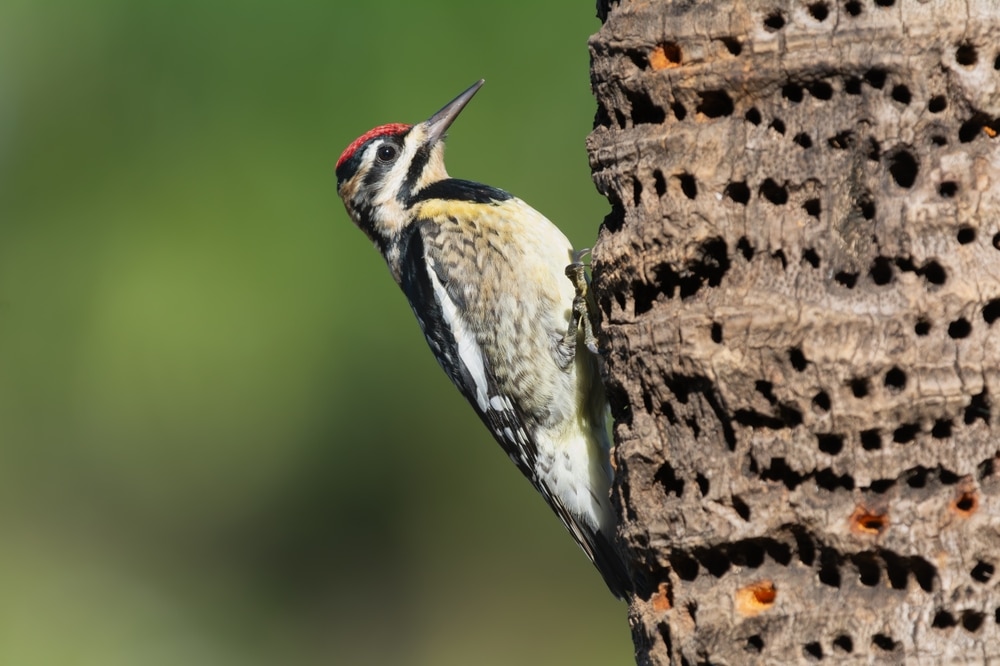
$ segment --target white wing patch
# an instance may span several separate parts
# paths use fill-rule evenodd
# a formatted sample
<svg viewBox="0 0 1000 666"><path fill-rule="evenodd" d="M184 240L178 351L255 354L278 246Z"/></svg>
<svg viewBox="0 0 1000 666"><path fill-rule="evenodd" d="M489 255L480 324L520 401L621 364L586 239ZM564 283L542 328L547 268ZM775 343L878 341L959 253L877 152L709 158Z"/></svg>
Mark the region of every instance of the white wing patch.
<svg viewBox="0 0 1000 666"><path fill-rule="evenodd" d="M444 319L454 338L457 348L459 357L467 369L475 384L475 401L482 412L486 411L491 402L488 397L488 384L483 357L477 341L462 318L456 306L439 280L433 267L433 261L428 256L428 262L430 266L428 273L435 296L440 305Z"/></svg>

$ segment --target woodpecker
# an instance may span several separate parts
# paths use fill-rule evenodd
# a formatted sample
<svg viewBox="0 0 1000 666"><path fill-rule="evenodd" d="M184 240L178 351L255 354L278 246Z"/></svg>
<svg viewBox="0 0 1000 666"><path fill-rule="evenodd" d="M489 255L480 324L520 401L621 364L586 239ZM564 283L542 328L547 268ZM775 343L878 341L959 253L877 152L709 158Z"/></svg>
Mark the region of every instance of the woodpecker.
<svg viewBox="0 0 1000 666"><path fill-rule="evenodd" d="M336 163L337 190L350 217L382 253L391 274L405 294L435 358L520 471L533 484L598 569L613 594L622 599L630 589L629 577L613 538L616 520L609 498L612 479L606 423L607 403L600 377L588 308L587 278L580 258L564 234L538 211L501 189L448 176L444 162L444 133L483 84L481 79L421 124L383 124L363 134L346 148Z"/></svg>

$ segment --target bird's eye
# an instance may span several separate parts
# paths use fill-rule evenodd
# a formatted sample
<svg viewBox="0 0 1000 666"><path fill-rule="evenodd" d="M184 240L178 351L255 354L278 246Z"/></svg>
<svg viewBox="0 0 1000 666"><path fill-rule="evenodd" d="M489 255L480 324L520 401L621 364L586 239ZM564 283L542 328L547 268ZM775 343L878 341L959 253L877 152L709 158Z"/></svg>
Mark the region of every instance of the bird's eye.
<svg viewBox="0 0 1000 666"><path fill-rule="evenodd" d="M389 162L395 159L398 152L396 147L392 145L386 144L378 148L376 155L379 160L383 162Z"/></svg>

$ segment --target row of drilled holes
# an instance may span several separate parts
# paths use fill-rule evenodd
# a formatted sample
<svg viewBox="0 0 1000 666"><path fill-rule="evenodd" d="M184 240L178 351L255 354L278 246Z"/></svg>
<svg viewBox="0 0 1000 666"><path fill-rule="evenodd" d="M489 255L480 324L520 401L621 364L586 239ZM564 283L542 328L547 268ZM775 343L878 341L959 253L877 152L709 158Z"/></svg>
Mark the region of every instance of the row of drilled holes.
<svg viewBox="0 0 1000 666"><path fill-rule="evenodd" d="M841 570L854 569L860 583L868 588L879 585L884 575L892 590L907 590L912 578L924 592L934 592L934 582L938 576L936 568L927 560L918 556L901 556L886 550L861 552L850 556L841 556L834 550L822 548L816 553L816 546L807 539L798 539L797 555L802 564L811 567L818 563L817 578L822 585L839 588L843 585ZM792 549L785 543L771 539L755 539L704 549L691 553L675 551L669 557L671 569L680 580L690 582L698 578L702 569L714 578L720 578L729 572L734 566L747 569L758 569L768 558L781 566L788 566L792 558Z"/></svg>
<svg viewBox="0 0 1000 666"><path fill-rule="evenodd" d="M937 629L946 629L956 626L960 621L964 630L974 634L980 630L986 617L986 613L973 610L966 610L961 613L960 620L956 619L953 613L945 610L939 610L934 616L931 626ZM841 655L853 653L854 643L852 637L847 634L839 634L831 642L832 651L834 655ZM825 656L822 646L817 640L803 645L803 657L812 660L822 660ZM899 644L887 635L879 633L873 637L872 645L879 650L890 651L898 648ZM758 633L747 638L745 645L745 651L758 654L763 651L765 644L763 637ZM995 623L1000 626L1000 606L994 610Z"/></svg>
<svg viewBox="0 0 1000 666"><path fill-rule="evenodd" d="M625 89L631 110L632 125L651 124L662 124L666 118L665 110L653 102L645 92ZM726 91L718 89L699 92L700 101L694 110L707 118L727 117L735 111L735 105L731 97ZM781 87L781 96L790 102L802 103L805 91L820 101L830 100L835 92L827 81L811 81L804 83L790 82ZM1000 120L977 112L961 125L958 134L959 142L964 143L972 141L985 131L990 136L996 136L1000 128ZM860 77L850 76L843 79L843 91L849 95L862 95L862 83L866 83L874 89L881 90L886 86L888 71L878 68L871 68ZM906 84L895 84L889 92L893 100L905 106L912 102L912 93ZM934 95L927 103L928 111L933 114L942 113L947 107L947 99L942 95ZM670 104L670 109L675 119L682 122L688 115L687 107L676 101ZM759 125L762 121L761 112L753 106L743 116L750 124ZM801 132L794 137L799 146L806 148L812 146L812 139ZM598 116L598 124L609 126L611 121L606 109L601 105ZM784 135L784 122L776 117L769 126ZM934 134L931 141L936 145L947 145L947 138ZM624 115L616 109L616 119L621 129L627 125ZM846 148L849 144L834 137L829 142L835 147Z"/></svg>
<svg viewBox="0 0 1000 666"><path fill-rule="evenodd" d="M909 257L890 258L881 256L874 259L868 274L874 284L881 286L892 282L893 266L904 272L912 272L924 278L929 284L936 286L946 283L948 272L936 261L930 260L917 268ZM968 337L972 330L972 323L963 316L949 323L947 329L949 337L956 340ZM981 311L981 315L986 325L992 325L1000 316L1000 298L993 298L984 305ZM834 276L835 281L852 290L857 284L860 273L847 271L838 271ZM964 226L956 234L956 240L961 244L970 244L976 240L976 230L970 227ZM748 262L752 260L756 253L745 237L741 237L735 247ZM802 259L812 267L818 269L822 260L812 247L803 250ZM928 335L932 327L931 322L925 319L919 319L914 326L914 332L920 337ZM722 324L713 321L711 331L711 339L720 345L723 340ZM785 268L787 261L783 251L779 249L772 255L780 260ZM1000 251L1000 233L994 235L992 245Z"/></svg>
<svg viewBox="0 0 1000 666"><path fill-rule="evenodd" d="M648 66L656 70L675 67L683 64L683 49L677 42L664 42L645 55L637 50L629 50L625 52L637 67L644 69ZM958 64L967 68L973 68L980 62L977 48L969 42L963 42L955 46L955 59ZM786 22L783 14L779 10L769 14L764 20L765 30L776 31L784 27ZM808 6L809 14L819 22L824 22L829 15L829 6L824 2L816 2ZM742 52L742 44L734 37L718 37L732 56L739 56ZM845 4L845 12L854 18L861 13L861 3L851 0ZM876 4L882 6L891 6L895 0L876 0ZM994 69L1000 70L1000 52L994 60Z"/></svg>

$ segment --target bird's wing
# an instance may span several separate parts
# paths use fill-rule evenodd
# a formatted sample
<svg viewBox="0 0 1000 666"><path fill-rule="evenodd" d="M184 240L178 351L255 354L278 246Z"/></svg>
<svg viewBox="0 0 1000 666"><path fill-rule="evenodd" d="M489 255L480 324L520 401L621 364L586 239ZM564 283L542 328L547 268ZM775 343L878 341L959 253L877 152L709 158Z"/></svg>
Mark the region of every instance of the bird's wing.
<svg viewBox="0 0 1000 666"><path fill-rule="evenodd" d="M445 286L448 282L440 262L427 255L419 223L407 231L408 238L402 239L400 286L407 297L428 343L445 372L472 406L508 455L526 477L536 484L535 462L537 458L537 444L520 408L509 396L503 393L469 323L455 303L455 298Z"/></svg>

